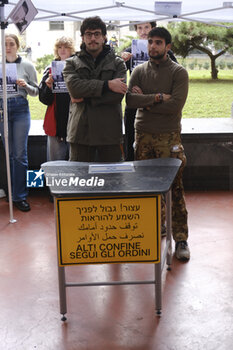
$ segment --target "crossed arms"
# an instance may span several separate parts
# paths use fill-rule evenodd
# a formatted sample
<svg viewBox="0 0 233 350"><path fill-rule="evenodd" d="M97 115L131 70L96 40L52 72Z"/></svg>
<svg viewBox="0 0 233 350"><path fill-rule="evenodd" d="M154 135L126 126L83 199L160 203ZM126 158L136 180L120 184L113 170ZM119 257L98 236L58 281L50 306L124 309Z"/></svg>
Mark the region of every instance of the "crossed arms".
<svg viewBox="0 0 233 350"><path fill-rule="evenodd" d="M122 99L127 90L127 86L124 82L126 78L126 68L124 63L120 60L117 64L117 68L110 80L102 80L93 78L89 79L88 77L80 77L75 67L73 62L68 60L65 67L63 73L67 87L71 96L71 101L74 103L80 103L87 99L87 101L93 105L119 103Z"/></svg>

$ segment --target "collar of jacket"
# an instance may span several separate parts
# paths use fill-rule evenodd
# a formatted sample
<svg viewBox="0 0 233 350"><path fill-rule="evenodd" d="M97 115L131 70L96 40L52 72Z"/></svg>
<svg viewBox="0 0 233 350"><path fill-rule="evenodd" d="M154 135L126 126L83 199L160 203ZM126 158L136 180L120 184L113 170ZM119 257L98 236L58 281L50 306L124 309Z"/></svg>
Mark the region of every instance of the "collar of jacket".
<svg viewBox="0 0 233 350"><path fill-rule="evenodd" d="M10 62L6 60L6 63L21 63L22 59L22 57L18 55L17 59L13 62Z"/></svg>
<svg viewBox="0 0 233 350"><path fill-rule="evenodd" d="M83 47L81 51L76 54L82 59L83 58L87 58L92 59L95 63L96 67L102 59L107 55L110 53L113 53L115 55L113 51L109 45L105 45L104 44L103 49L98 56L94 60L93 56L86 51L85 47Z"/></svg>

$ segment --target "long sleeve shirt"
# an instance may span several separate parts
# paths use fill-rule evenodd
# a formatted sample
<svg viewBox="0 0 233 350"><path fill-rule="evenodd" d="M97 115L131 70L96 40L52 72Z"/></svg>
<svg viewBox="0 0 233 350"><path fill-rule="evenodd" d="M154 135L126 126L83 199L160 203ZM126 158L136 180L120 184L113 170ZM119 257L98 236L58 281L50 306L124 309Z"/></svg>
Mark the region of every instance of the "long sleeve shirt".
<svg viewBox="0 0 233 350"><path fill-rule="evenodd" d="M135 125L136 130L152 134L167 133L181 130L181 113L187 97L188 91L188 73L182 66L174 62L168 57L166 61L159 64L159 65L151 60L143 64L136 67L132 72L129 84L129 91L126 97L127 106L130 108L137 108L137 112L136 116ZM167 101L163 101L160 103L155 103L155 94L160 93L170 94L171 98ZM142 89L143 94L136 94L132 93L132 88L136 85Z"/></svg>

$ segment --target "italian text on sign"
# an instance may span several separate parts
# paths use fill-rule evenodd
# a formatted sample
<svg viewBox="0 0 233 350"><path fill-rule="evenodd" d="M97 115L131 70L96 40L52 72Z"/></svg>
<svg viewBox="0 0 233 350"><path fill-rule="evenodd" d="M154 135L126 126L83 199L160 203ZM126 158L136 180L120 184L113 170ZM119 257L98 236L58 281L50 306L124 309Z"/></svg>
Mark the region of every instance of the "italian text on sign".
<svg viewBox="0 0 233 350"><path fill-rule="evenodd" d="M159 263L160 259L160 195L151 197L142 197L96 198L68 198L56 199L57 228L58 242L58 253L60 266L82 264L141 262Z"/></svg>

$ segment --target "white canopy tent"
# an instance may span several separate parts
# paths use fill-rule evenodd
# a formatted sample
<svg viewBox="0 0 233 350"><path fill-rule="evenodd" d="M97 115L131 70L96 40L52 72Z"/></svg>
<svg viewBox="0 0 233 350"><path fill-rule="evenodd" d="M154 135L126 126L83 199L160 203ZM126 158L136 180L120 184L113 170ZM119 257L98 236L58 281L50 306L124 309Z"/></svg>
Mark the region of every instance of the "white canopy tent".
<svg viewBox="0 0 233 350"><path fill-rule="evenodd" d="M133 23L153 21L172 21L176 20L195 21L216 25L222 25L228 27L233 27L233 2L224 2L220 0L189 0L177 1L129 0L120 1L110 0L90 0L86 1L62 0L31 0L38 12L33 21L66 21L79 21L90 16L100 16L105 22L112 21L129 21ZM13 218L13 212L11 194L10 167L9 162L8 137L7 114L7 104L5 70L5 58L4 31L10 21L9 15L18 3L17 1L0 0L1 41L2 45L2 63L3 85L4 114L5 128L6 159L8 183L10 218L11 223L16 222Z"/></svg>
<svg viewBox="0 0 233 350"><path fill-rule="evenodd" d="M174 18L191 21L198 21L215 24L219 22L233 23L233 2L224 2L220 0L195 0L171 1L135 0L126 0L122 1L110 0L90 0L86 1L62 0L32 0L33 4L37 8L38 12L34 20L38 21L43 20L69 20L71 21L80 20L93 15L99 15L105 21L112 21L116 20L125 21L140 21L140 22L152 20L174 20ZM7 4L5 13L7 17L18 1L9 1L9 4ZM172 9L177 3L181 3L181 10L178 14ZM171 13L167 14L161 10L161 4L155 3L162 3L164 9Z"/></svg>

